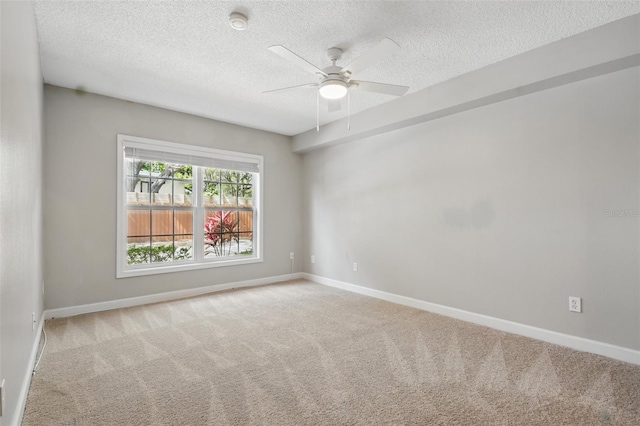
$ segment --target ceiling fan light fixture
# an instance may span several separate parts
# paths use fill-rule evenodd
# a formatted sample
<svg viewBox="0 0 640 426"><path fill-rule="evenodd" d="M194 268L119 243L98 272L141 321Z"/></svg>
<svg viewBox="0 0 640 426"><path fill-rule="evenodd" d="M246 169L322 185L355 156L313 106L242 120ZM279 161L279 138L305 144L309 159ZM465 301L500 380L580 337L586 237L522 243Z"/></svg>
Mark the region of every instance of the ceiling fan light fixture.
<svg viewBox="0 0 640 426"><path fill-rule="evenodd" d="M321 83L319 89L319 93L323 98L328 99L340 99L344 97L347 93L347 84L341 80L336 79L334 80L328 80Z"/></svg>

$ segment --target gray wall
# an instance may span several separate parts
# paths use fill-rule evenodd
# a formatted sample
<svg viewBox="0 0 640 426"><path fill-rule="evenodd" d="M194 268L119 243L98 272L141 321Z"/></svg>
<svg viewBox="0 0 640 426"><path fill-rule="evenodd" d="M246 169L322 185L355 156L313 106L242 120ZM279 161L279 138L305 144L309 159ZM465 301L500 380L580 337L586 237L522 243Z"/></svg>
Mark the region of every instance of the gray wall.
<svg viewBox="0 0 640 426"><path fill-rule="evenodd" d="M0 418L0 424L9 425L17 424L21 411L19 396L23 385L32 367L29 362L37 333L32 328L32 313L40 320L42 313L41 283L42 279L42 214L41 210L42 184L42 76L40 67L36 28L31 2L4 2L0 3L1 27L1 129L0 162L0 377L6 380L5 414Z"/></svg>
<svg viewBox="0 0 640 426"><path fill-rule="evenodd" d="M306 270L313 274L452 307L634 349L640 349L639 202L639 70L635 67L523 96L399 130L304 154ZM583 297L583 314L568 312L568 296ZM606 210L631 210L620 217L607 217ZM352 272L352 262L359 264L359 272ZM311 254L316 256L316 264L308 262Z"/></svg>
<svg viewBox="0 0 640 426"><path fill-rule="evenodd" d="M44 234L46 295L45 308L51 309L273 276L290 273L289 251L301 251L301 157L291 151L291 138L284 136L107 97L45 85L44 98L46 143L45 152ZM116 279L116 137L117 133L264 155L264 262L260 263L121 279Z"/></svg>

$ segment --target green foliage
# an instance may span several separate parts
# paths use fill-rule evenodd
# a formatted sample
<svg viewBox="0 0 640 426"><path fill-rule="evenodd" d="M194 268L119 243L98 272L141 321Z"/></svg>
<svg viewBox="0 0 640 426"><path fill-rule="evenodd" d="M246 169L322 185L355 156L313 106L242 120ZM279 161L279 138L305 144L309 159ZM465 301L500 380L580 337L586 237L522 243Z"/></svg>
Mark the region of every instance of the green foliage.
<svg viewBox="0 0 640 426"><path fill-rule="evenodd" d="M236 196L249 198L253 196L252 191L252 183L253 177L252 173L236 171L207 168L204 172L204 195L211 196L215 196L219 195L222 188L222 195L236 197Z"/></svg>
<svg viewBox="0 0 640 426"><path fill-rule="evenodd" d="M221 194L225 196L251 198L253 195L253 188L252 184L253 177L252 173L246 172L208 168L204 168L204 178L203 193L207 196L217 196ZM193 179L193 167L189 165L172 164L156 161L148 161L141 164L136 174L142 170L152 173L161 173L166 170L171 171L167 175L176 179ZM187 182L184 187L186 195L192 194L193 188L193 184Z"/></svg>
<svg viewBox="0 0 640 426"><path fill-rule="evenodd" d="M166 163L162 162L151 162L147 161L142 164L141 170L144 170L151 173L156 172L158 173L163 172L166 166Z"/></svg>
<svg viewBox="0 0 640 426"><path fill-rule="evenodd" d="M192 179L193 175L192 165L173 165L174 169L174 177L180 179Z"/></svg>
<svg viewBox="0 0 640 426"><path fill-rule="evenodd" d="M154 161L150 162L148 161L141 164L141 170L153 173L160 173L164 171L169 167L172 169L172 173L174 178L183 179L191 179L193 175L193 169L191 165L186 165L176 164Z"/></svg>
<svg viewBox="0 0 640 426"><path fill-rule="evenodd" d="M127 249L128 265L134 264L149 263L150 260L152 263L165 262L173 260L177 261L189 259L189 247L175 247L171 244L161 245L152 247L146 246L132 246Z"/></svg>
<svg viewBox="0 0 640 426"><path fill-rule="evenodd" d="M193 170L191 165L174 165L174 172L173 176L177 179L193 179ZM184 185L185 194L190 195L192 194L193 184L188 183Z"/></svg>
<svg viewBox="0 0 640 426"><path fill-rule="evenodd" d="M203 191L205 196L215 196L219 195L219 184L213 182L205 181L204 184L204 189Z"/></svg>
<svg viewBox="0 0 640 426"><path fill-rule="evenodd" d="M190 248L188 247L180 247L175 249L174 254L174 260L184 260L189 259L189 254Z"/></svg>

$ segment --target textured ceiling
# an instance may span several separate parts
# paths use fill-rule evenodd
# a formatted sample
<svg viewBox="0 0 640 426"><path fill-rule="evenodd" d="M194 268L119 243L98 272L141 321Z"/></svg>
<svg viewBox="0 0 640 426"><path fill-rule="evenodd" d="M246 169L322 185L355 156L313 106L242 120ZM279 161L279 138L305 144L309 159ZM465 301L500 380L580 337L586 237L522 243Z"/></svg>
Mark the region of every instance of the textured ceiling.
<svg viewBox="0 0 640 426"><path fill-rule="evenodd" d="M640 11L639 1L520 1L488 2L454 1L246 1L166 2L128 1L36 1L34 7L39 35L42 69L46 83L106 95L293 136L316 126L316 98L314 90L266 94L262 91L316 81L314 77L267 50L270 45L281 44L321 68L330 64L324 55L327 48L337 46L346 51L338 65L346 65L387 36L401 46L401 50L355 76L358 79L410 86L410 93L484 66ZM351 95L351 112L355 113L394 99L386 95L357 91ZM235 31L228 24L228 15L233 11L241 11L249 17L249 28L244 31ZM341 111L328 113L326 106L320 109L320 124L346 117L346 104Z"/></svg>

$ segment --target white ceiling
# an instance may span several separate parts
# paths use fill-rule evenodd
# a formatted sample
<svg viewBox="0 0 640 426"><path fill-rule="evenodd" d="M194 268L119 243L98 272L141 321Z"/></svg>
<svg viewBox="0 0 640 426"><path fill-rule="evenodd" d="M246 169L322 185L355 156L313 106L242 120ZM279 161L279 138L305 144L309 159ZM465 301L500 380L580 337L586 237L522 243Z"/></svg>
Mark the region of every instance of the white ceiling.
<svg viewBox="0 0 640 426"><path fill-rule="evenodd" d="M36 1L34 6L39 36L42 70L46 83L115 97L288 135L293 135L314 128L316 123L316 98L314 90L268 94L263 91L316 81L314 77L267 50L270 45L281 44L322 68L330 64L324 55L327 48L337 46L346 51L338 65L346 65L388 36L402 47L399 52L355 76L359 79L410 86L410 93L501 60L606 23L640 12L640 1L477 1L204 1L149 2L145 1ZM351 112L355 113L391 100L391 96L357 91L351 97ZM249 28L244 31L233 30L228 24L228 14L238 10L249 16ZM332 113L321 107L320 124L346 117L346 108Z"/></svg>

